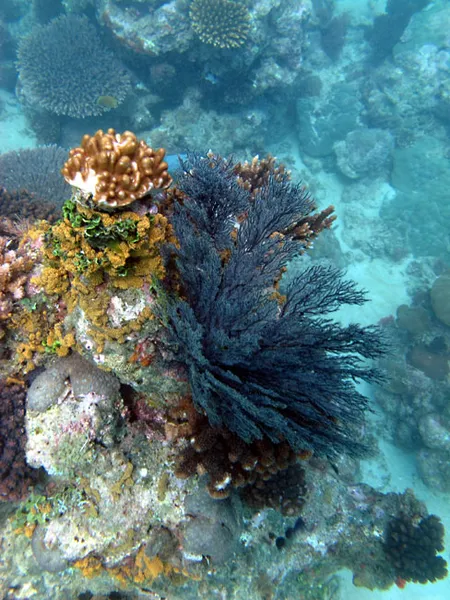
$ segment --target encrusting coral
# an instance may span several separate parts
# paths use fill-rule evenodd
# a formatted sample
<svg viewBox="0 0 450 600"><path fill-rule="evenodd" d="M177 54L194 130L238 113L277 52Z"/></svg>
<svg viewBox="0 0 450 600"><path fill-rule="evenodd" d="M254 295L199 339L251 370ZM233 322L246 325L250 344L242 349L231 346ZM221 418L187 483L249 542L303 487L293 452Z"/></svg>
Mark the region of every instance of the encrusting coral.
<svg viewBox="0 0 450 600"><path fill-rule="evenodd" d="M126 131L122 134L117 134L114 129L110 129L105 133L99 129L93 136L85 135L80 146L71 150L62 171L66 182L92 197L93 206L107 210L128 205L153 190L168 188L172 180L167 171L168 166L164 159L165 152L163 149L153 150L143 140L139 141L132 132Z"/></svg>
<svg viewBox="0 0 450 600"><path fill-rule="evenodd" d="M230 0L194 0L191 4L189 13L191 21L192 27L199 38L203 42L221 48L238 48L244 44L248 35L250 24L250 15L246 6L241 3Z"/></svg>

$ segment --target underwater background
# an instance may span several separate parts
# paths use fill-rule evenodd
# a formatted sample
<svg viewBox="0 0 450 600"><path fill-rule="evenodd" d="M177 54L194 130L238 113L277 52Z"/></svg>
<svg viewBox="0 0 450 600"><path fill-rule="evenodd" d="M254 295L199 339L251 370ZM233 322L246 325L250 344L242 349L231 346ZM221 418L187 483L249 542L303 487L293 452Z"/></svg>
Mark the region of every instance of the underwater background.
<svg viewBox="0 0 450 600"><path fill-rule="evenodd" d="M295 600L448 599L450 590L445 563L449 557L450 499L450 2L444 0L3 0L0 9L0 600L106 598Z"/></svg>

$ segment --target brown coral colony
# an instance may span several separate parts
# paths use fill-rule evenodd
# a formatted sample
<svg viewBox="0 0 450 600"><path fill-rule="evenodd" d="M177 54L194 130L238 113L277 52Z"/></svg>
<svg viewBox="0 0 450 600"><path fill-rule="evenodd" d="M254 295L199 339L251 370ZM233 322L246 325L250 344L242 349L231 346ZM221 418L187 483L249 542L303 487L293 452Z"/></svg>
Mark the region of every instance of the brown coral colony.
<svg viewBox="0 0 450 600"><path fill-rule="evenodd" d="M168 166L164 159L165 149L152 150L143 140L139 141L130 130L118 135L113 128L105 133L99 129L93 136L85 135L80 146L71 150L67 161L62 169L62 173L66 181L73 186L79 188L84 195L88 197L97 208L110 210L126 206L149 193L152 189L163 189L168 187L172 180L167 170Z"/></svg>

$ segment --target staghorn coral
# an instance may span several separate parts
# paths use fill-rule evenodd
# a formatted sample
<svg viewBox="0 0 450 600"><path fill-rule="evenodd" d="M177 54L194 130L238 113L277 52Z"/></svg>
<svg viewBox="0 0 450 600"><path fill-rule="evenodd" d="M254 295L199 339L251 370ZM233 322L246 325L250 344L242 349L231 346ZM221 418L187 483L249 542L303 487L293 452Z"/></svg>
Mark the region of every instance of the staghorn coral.
<svg viewBox="0 0 450 600"><path fill-rule="evenodd" d="M219 48L236 48L240 47L245 43L250 27L250 15L246 6L239 2L231 0L193 0L190 6L189 13L192 27L195 32L201 41Z"/></svg>
<svg viewBox="0 0 450 600"><path fill-rule="evenodd" d="M70 195L70 188L61 177L60 172L67 155L67 151L56 145L50 145L34 148L8 152L0 155L0 187L17 196L17 203L25 206L17 206L17 212L22 218L27 218L29 213L33 214L33 210L37 214L36 218L44 218L45 210L33 205L49 205L48 211L51 206L60 207ZM0 214L12 216L13 206L6 213L3 205L4 201L0 195ZM32 204L28 208L27 204Z"/></svg>
<svg viewBox="0 0 450 600"><path fill-rule="evenodd" d="M25 411L25 402L26 392L22 385L0 378L0 501L16 501L24 499L28 492L28 488L36 478L36 472L29 468L25 460L25 451L26 435L24 427Z"/></svg>
<svg viewBox="0 0 450 600"><path fill-rule="evenodd" d="M388 522L385 538L384 549L393 567L398 578L404 581L411 581L423 584L445 578L447 574L447 564L443 557L435 555L444 550L444 528L438 517L434 515L429 515L418 521L402 514Z"/></svg>
<svg viewBox="0 0 450 600"><path fill-rule="evenodd" d="M45 26L36 26L20 41L18 51L18 63L20 91L26 103L35 109L46 110L56 114L77 118L100 115L110 108L97 100L102 96L112 96L121 104L130 90L130 77L115 56L101 45L96 30L84 16L70 14L58 17Z"/></svg>
<svg viewBox="0 0 450 600"><path fill-rule="evenodd" d="M283 298L277 293L276 286L288 261L307 247L307 241L295 237L295 225L311 216L314 204L303 188L291 184L288 179L271 177L253 199L238 183L233 164L218 157L192 155L182 164L183 170L176 184L184 195L183 204L175 204L172 221L179 246L171 246L180 275L182 297L174 299L165 312L176 358L187 365L193 400L197 410L206 415L212 427L230 430L247 443L268 438L275 444L286 441L294 451L309 450L328 455L343 453L355 455L364 451L365 445L358 437L357 428L363 424L367 399L354 388L354 379L375 380L378 376L377 370L367 366L364 358L375 358L384 352L379 330L354 324L342 327L327 316L344 304L361 305L366 299L352 282L343 281L336 269L313 266L300 273L288 286Z"/></svg>
<svg viewBox="0 0 450 600"><path fill-rule="evenodd" d="M93 136L85 135L82 140L81 146L71 150L67 161L61 171L66 181L86 194L98 208L109 209L126 206L153 190L166 188L171 184L171 178L167 171L168 166L164 159L165 149L152 150L144 141L138 141L133 132L127 131L117 135L114 129L110 129L105 133L99 129Z"/></svg>
<svg viewBox="0 0 450 600"><path fill-rule="evenodd" d="M178 446L183 443L177 452L175 473L180 479L185 479L195 474L208 476L207 491L213 498L226 498L233 488L240 488L269 480L280 471L284 470L296 461L297 456L286 443L274 444L267 439L248 444L244 443L238 436L226 430L214 428L209 425L207 417L198 413L189 397L184 397L178 405L169 411L166 426L166 435Z"/></svg>

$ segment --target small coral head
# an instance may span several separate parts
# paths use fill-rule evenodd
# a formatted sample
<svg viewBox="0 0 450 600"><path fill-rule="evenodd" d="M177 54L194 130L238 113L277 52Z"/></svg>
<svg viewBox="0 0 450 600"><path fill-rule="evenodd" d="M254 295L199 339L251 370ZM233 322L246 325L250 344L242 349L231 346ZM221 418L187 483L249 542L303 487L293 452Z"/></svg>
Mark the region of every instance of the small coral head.
<svg viewBox="0 0 450 600"><path fill-rule="evenodd" d="M99 129L93 136L87 135L83 136L81 146L70 150L69 157L62 170L62 174L68 183L81 191L83 196L99 208L110 210L126 206L154 190L167 188L172 180L167 170L168 166L164 159L165 149L152 149L142 140L138 140L134 133L126 130L123 134L116 133L114 129L109 129L106 133Z"/></svg>

